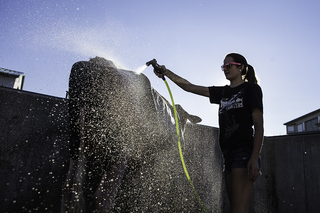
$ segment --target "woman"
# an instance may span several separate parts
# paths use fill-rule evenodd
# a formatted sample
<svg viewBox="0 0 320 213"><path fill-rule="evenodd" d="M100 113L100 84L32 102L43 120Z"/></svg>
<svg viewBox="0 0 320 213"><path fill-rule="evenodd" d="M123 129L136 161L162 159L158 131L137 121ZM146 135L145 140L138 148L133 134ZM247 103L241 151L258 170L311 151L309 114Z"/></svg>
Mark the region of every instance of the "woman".
<svg viewBox="0 0 320 213"><path fill-rule="evenodd" d="M248 212L250 202L253 190L253 185L259 174L260 166L260 159L259 155L263 140L263 115L262 92L260 86L257 85L257 81L253 67L247 63L247 60L241 55L237 53L230 53L225 57L222 69L226 77L230 81L230 85L219 87L207 87L195 85L162 66L160 66L162 74L155 72L156 75L161 78L165 75L180 87L186 91L207 97L209 97L211 103L219 104L219 120L220 132L219 141L225 162L225 175L226 185L231 207L231 212Z"/></svg>

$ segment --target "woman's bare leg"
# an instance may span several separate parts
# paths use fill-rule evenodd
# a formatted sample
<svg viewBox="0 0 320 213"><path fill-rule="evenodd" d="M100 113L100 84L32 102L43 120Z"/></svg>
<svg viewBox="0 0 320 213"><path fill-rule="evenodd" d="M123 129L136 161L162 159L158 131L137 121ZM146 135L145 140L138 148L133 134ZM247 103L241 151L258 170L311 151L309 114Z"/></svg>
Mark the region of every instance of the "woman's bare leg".
<svg viewBox="0 0 320 213"><path fill-rule="evenodd" d="M232 186L232 178L231 173L225 173L225 181L226 185L227 193L230 203L231 203L231 198L232 190L231 192Z"/></svg>
<svg viewBox="0 0 320 213"><path fill-rule="evenodd" d="M249 180L248 172L246 168L233 168L231 172L231 176L226 176L226 179L229 179L227 184L229 184L229 188L231 188L231 194L229 194L231 208L231 213L247 213L249 208L252 195L253 191L253 182Z"/></svg>

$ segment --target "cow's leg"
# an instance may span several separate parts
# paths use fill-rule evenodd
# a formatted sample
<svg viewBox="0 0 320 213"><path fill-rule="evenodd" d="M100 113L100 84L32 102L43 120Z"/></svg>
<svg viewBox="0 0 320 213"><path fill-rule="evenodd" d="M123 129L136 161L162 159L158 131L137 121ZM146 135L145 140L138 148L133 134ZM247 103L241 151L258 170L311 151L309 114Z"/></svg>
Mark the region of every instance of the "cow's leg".
<svg viewBox="0 0 320 213"><path fill-rule="evenodd" d="M73 186L77 168L78 165L78 167L84 163L83 161L79 162L79 160L73 160L70 156L70 160L68 173L64 184L62 190L62 198L60 210L61 213L68 212L70 211L70 208L74 208L73 204L74 202L74 197L73 193L75 193L74 188ZM85 123L84 107L82 107L79 114L80 124L79 129L80 127L80 143L84 145L85 131L84 133Z"/></svg>
<svg viewBox="0 0 320 213"><path fill-rule="evenodd" d="M62 190L62 199L60 211L61 213L68 212L68 209L70 201L70 194L71 192L70 187L72 186L72 182L74 173L74 163L72 158L70 158L69 168L67 176L64 184Z"/></svg>
<svg viewBox="0 0 320 213"><path fill-rule="evenodd" d="M99 185L99 186L94 195L96 200L96 204L97 212L112 212L112 211L114 207L116 196L122 180L125 171L127 160L128 159L122 158L115 164L114 164L110 170L104 174Z"/></svg>

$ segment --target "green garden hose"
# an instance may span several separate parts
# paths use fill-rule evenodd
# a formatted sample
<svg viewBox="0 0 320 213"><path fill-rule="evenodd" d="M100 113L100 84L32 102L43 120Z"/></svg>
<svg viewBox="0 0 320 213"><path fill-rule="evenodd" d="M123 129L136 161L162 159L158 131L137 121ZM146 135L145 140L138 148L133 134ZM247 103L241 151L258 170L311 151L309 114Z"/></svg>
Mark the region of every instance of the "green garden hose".
<svg viewBox="0 0 320 213"><path fill-rule="evenodd" d="M172 105L174 111L176 127L178 142L179 151L182 164L184 171L189 182L192 188L194 193L198 200L202 208L205 213L207 212L198 194L197 193L195 188L188 173L184 160L182 151L181 147L180 138L179 127L177 114L173 98L170 88L164 76L165 75L162 75L162 79L163 79L166 85L171 99ZM157 59L155 59L148 61L146 64L146 66L152 65L156 73L161 74L162 74L162 71L159 65L156 60Z"/></svg>
<svg viewBox="0 0 320 213"><path fill-rule="evenodd" d="M167 87L171 100L174 112L176 127L178 141L178 145L181 161L184 171L189 182L194 192L194 193L198 200L202 208L205 213L207 212L198 194L197 193L195 188L192 182L186 167L184 160L181 146L180 139L179 127L177 114L173 98L170 88L166 80L163 78L164 81Z"/></svg>

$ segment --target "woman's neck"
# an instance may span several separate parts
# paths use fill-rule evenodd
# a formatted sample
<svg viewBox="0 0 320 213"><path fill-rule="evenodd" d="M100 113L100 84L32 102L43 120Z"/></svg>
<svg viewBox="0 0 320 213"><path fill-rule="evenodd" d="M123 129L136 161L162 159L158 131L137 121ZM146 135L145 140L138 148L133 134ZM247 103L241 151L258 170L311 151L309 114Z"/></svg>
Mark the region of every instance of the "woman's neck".
<svg viewBox="0 0 320 213"><path fill-rule="evenodd" d="M240 79L236 79L232 81L230 81L230 87L233 88L238 86L245 82L242 78Z"/></svg>

